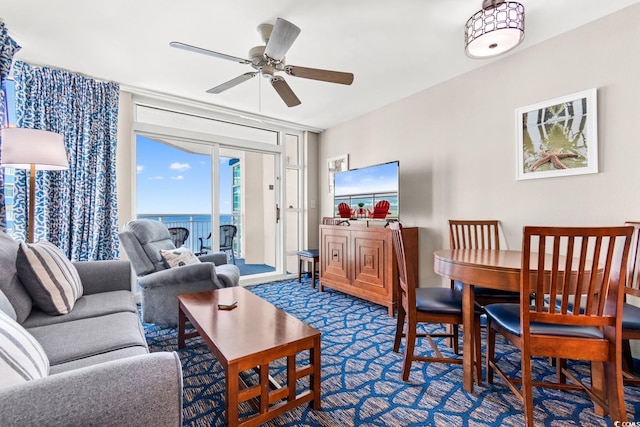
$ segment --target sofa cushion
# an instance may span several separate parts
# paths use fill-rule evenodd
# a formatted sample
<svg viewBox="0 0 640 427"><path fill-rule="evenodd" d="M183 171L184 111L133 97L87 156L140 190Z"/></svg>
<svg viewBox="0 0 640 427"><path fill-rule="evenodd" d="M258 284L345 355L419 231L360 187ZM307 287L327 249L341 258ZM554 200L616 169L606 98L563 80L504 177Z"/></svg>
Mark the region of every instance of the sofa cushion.
<svg viewBox="0 0 640 427"><path fill-rule="evenodd" d="M95 294L84 295L76 301L72 311L68 314L61 316L52 316L34 307L30 315L23 324L24 327L30 328L93 317L97 317L120 312L128 312L137 313L137 308L131 291L112 291Z"/></svg>
<svg viewBox="0 0 640 427"><path fill-rule="evenodd" d="M32 309L33 301L21 282L18 276L16 268L16 258L19 245L9 236L5 233L0 231L0 289L6 296L15 311L18 323L23 323L30 313Z"/></svg>
<svg viewBox="0 0 640 427"><path fill-rule="evenodd" d="M15 311L11 303L2 291L0 289L0 310L14 320L17 320L17 316Z"/></svg>
<svg viewBox="0 0 640 427"><path fill-rule="evenodd" d="M148 349L143 346L133 346L122 349L107 352L59 364L50 367L50 375L54 375L59 373L96 365L98 364L130 357L149 353Z"/></svg>
<svg viewBox="0 0 640 427"><path fill-rule="evenodd" d="M0 387L22 383L27 381L46 377L49 372L49 361L45 351L35 338L23 327L3 312L0 313Z"/></svg>
<svg viewBox="0 0 640 427"><path fill-rule="evenodd" d="M27 289L37 306L46 313L52 315L60 315L69 313L73 308L75 302L83 293L82 283L74 266L61 250L51 243L46 241L42 241L32 244L20 243L17 255L16 266L20 279Z"/></svg>
<svg viewBox="0 0 640 427"><path fill-rule="evenodd" d="M181 247L182 248L178 248L169 250L160 250L160 254L163 260L164 260L168 267L172 268L201 262L189 249Z"/></svg>
<svg viewBox="0 0 640 427"><path fill-rule="evenodd" d="M137 313L121 312L98 317L89 318L30 328L28 330L41 344L49 358L51 366L100 354L129 347L140 346L147 348L144 332Z"/></svg>

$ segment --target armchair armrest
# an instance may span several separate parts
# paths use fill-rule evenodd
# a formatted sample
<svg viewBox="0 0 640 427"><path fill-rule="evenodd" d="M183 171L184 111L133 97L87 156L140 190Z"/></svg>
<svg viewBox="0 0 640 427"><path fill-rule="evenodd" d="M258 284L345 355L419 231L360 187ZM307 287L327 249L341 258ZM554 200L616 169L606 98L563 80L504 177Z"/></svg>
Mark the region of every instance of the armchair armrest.
<svg viewBox="0 0 640 427"><path fill-rule="evenodd" d="M179 267L172 268L149 274L145 276L139 277L138 282L141 287L145 289L156 288L168 286L176 288L182 285L192 285L201 282L209 282L215 284L217 288L221 288L222 284L218 280L214 264L206 262L204 263L191 264Z"/></svg>
<svg viewBox="0 0 640 427"><path fill-rule="evenodd" d="M199 260L202 262L211 262L215 264L217 266L227 264L227 256L225 252L217 252L219 253L206 254L198 256Z"/></svg>
<svg viewBox="0 0 640 427"><path fill-rule="evenodd" d="M92 294L109 291L123 290L132 291L132 269L129 261L119 260L106 260L104 261L93 261L75 262L73 263L77 270L81 280L85 294Z"/></svg>
<svg viewBox="0 0 640 427"><path fill-rule="evenodd" d="M52 375L48 377L0 389L0 426L48 426L127 425L182 426L182 376L181 365L176 353L162 352L126 358Z"/></svg>

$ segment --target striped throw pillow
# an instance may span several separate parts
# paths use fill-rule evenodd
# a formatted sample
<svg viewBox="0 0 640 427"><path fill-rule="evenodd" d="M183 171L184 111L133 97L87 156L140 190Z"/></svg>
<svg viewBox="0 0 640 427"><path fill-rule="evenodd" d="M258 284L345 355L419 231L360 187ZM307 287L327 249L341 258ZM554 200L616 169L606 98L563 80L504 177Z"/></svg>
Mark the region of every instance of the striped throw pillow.
<svg viewBox="0 0 640 427"><path fill-rule="evenodd" d="M75 267L59 248L47 241L40 241L32 244L20 243L17 256L16 265L18 276L36 304L44 312L51 315L68 314L72 309L76 300L82 296L83 290L81 281Z"/></svg>
<svg viewBox="0 0 640 427"><path fill-rule="evenodd" d="M19 324L4 313L0 311L0 387L22 383L31 380L41 378L48 376L49 370L49 360L43 348L28 331Z"/></svg>
<svg viewBox="0 0 640 427"><path fill-rule="evenodd" d="M165 263L169 268L178 267L182 266L201 262L189 249L185 248L178 248L170 250L160 250L160 254Z"/></svg>

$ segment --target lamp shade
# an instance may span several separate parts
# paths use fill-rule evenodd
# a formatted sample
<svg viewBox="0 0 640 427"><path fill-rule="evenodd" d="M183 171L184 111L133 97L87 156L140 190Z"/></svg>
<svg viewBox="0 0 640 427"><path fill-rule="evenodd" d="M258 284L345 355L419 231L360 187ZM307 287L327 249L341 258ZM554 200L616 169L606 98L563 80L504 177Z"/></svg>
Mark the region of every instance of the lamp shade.
<svg viewBox="0 0 640 427"><path fill-rule="evenodd" d="M64 142L62 135L53 132L41 130L21 128L3 128L1 132L1 163L2 167L9 167L19 169L30 169L31 165L34 165L36 170L63 170L69 168Z"/></svg>
<svg viewBox="0 0 640 427"><path fill-rule="evenodd" d="M483 9L473 15L467 22L465 26L465 53L472 58L488 58L502 54L518 46L524 38L524 6L517 2L497 0L484 0Z"/></svg>

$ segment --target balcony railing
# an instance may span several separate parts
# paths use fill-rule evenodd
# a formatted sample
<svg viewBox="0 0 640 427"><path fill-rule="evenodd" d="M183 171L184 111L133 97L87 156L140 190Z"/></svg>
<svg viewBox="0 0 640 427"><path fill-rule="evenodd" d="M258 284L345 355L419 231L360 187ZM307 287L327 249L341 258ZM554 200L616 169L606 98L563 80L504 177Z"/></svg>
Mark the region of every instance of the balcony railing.
<svg viewBox="0 0 640 427"><path fill-rule="evenodd" d="M211 216L204 215L154 214L146 214L144 215L138 215L138 219L150 219L159 221L165 224L167 228L176 227L183 227L189 229L189 236L184 245L195 253L200 251L200 238L204 239L205 246L211 246L211 240L206 240L211 232ZM238 229L238 233L234 242L234 252L237 257L241 257L240 239L238 237L240 233L239 215L220 215L220 225L234 224ZM219 238L217 233L213 233L213 238Z"/></svg>

